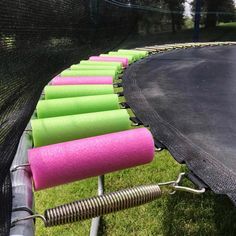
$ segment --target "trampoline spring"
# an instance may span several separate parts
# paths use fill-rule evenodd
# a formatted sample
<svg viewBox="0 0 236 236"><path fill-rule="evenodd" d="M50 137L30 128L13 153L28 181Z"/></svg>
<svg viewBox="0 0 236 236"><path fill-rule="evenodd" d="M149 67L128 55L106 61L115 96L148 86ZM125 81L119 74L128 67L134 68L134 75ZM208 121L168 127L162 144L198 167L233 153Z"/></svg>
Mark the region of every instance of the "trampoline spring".
<svg viewBox="0 0 236 236"><path fill-rule="evenodd" d="M23 218L14 220L12 223L12 227L17 223L21 221L39 218L43 221L46 227L50 227L84 220L89 219L123 210L130 208L136 207L155 200L162 196L163 194L167 193L172 195L177 191L182 191L194 194L202 194L205 192L205 188L195 189L179 185L182 180L186 175L185 173L180 173L177 180L171 181L150 185L146 185L120 190L116 192L109 193L90 198L77 201L50 209L49 209L44 212L44 216L36 213L28 212L32 215ZM171 187L171 192L166 192L160 189L160 187L166 187Z"/></svg>
<svg viewBox="0 0 236 236"><path fill-rule="evenodd" d="M124 96L124 92L119 92L117 93L118 97L123 97Z"/></svg>
<svg viewBox="0 0 236 236"><path fill-rule="evenodd" d="M121 102L120 105L123 109L130 109L130 106L125 102Z"/></svg>
<svg viewBox="0 0 236 236"><path fill-rule="evenodd" d="M163 148L161 147L157 147L159 148L155 148L155 152L159 152L163 151Z"/></svg>
<svg viewBox="0 0 236 236"><path fill-rule="evenodd" d="M130 119L132 122L132 124L130 125L134 126L138 126L145 125L136 117L130 117Z"/></svg>
<svg viewBox="0 0 236 236"><path fill-rule="evenodd" d="M122 83L120 82L116 82L118 83L114 83L113 86L116 88L122 88Z"/></svg>
<svg viewBox="0 0 236 236"><path fill-rule="evenodd" d="M152 201L160 197L162 193L158 184L153 185L141 186L110 193L95 197L73 202L65 205L58 206L58 207L46 210L44 214L45 220L45 226L48 227L80 221L92 218L111 213L130 208L138 206Z"/></svg>

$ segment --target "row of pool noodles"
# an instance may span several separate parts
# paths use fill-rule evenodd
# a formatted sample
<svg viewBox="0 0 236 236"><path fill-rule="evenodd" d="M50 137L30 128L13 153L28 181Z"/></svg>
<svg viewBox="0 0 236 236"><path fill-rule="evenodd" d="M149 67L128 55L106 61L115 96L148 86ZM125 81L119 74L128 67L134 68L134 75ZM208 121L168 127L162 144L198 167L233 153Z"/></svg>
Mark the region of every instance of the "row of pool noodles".
<svg viewBox="0 0 236 236"><path fill-rule="evenodd" d="M129 63L129 59L125 57L129 57L132 62L145 57L149 54L145 51L125 50L120 50L117 52L110 52L106 55L101 56L93 56L88 59L90 60L83 60L77 65L72 65L69 70L66 70L62 72L61 76L58 76L52 80L51 85L64 85L68 84L72 85L91 84L112 84L114 79L119 78L119 73L123 72L123 68L127 67ZM114 55L109 55L115 53L119 56L124 56L122 57L114 57ZM62 77L68 80L61 80Z"/></svg>
<svg viewBox="0 0 236 236"><path fill-rule="evenodd" d="M38 119L30 121L32 125L33 139L35 148L29 150L28 155L35 191L91 177L105 174L111 172L144 164L151 162L154 156L154 144L152 136L148 129L144 128L130 129L130 121L128 113L125 109L120 109L118 97L114 92L113 85L71 85L55 86L51 85L45 87L45 99L38 102L37 109ZM66 78L61 78L61 80L66 80ZM79 90L79 93L75 93L75 91ZM140 55L135 52L134 55Z"/></svg>
<svg viewBox="0 0 236 236"><path fill-rule="evenodd" d="M62 72L61 75L62 77L81 76L109 76L113 78L114 80L119 78L119 76L123 69L124 68L128 66L128 59L124 58L112 57L91 56L87 62L85 62L88 64L84 64L83 60L82 63L83 64L73 65L68 69ZM123 67L121 69L116 65L113 64L115 63L119 63L119 65ZM109 63L110 62L114 63L112 64L104 64L105 62ZM96 66L95 63L100 63Z"/></svg>

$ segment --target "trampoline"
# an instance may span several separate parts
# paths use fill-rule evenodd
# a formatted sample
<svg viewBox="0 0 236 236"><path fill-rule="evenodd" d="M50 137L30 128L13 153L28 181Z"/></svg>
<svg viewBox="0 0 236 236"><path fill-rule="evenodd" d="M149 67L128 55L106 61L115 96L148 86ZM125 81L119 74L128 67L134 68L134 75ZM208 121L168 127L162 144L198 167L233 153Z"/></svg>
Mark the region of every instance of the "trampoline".
<svg viewBox="0 0 236 236"><path fill-rule="evenodd" d="M157 29L161 36L158 43L169 42L192 41L192 32L185 30L181 37L169 41L168 37L182 26L184 8L180 0L179 9L174 9L162 0L156 7L155 1L72 0L64 1L21 1L1 1L0 49L2 61L0 67L0 127L0 235L34 236L35 232L35 217L43 220L44 226L49 227L91 219L91 236L97 235L101 216L154 201L164 195L171 195L177 191L184 191L192 194L204 194L206 189L211 190L217 194L227 195L236 206L236 157L235 153L236 135L236 104L235 100L236 90L236 42L185 43L142 46L157 43L156 38L150 35ZM163 183L155 183L122 189L110 193L104 191L105 174L151 163L157 153L164 149L169 150L175 160L188 166L189 173L179 173L175 180L171 179ZM34 208L34 192L88 178L98 176L98 187L97 196L79 200L50 208L38 214ZM182 186L180 181L186 176L195 184L194 188ZM199 33L200 13L196 8L195 33ZM206 38L206 42L218 40ZM167 39L161 35L167 33ZM144 38L142 32L147 32Z"/></svg>
<svg viewBox="0 0 236 236"><path fill-rule="evenodd" d="M177 191L183 191L195 194L203 194L206 189L212 190L217 194L227 195L236 205L235 186L235 176L236 166L234 160L235 129L234 122L236 118L234 100L236 89L234 78L235 72L235 64L236 46L234 42L222 43L179 44L137 48L133 51L124 51L138 57L128 66L122 68L115 66L112 71L110 66L107 71L113 75L113 70L120 72L115 76L105 77L101 74L104 69L104 63L94 68L91 76L90 67L73 66L54 78L49 85L45 87L45 100L40 100L37 106L37 118L31 121L34 147L29 140L27 129L23 136L11 171L13 187L21 181L26 188L20 190L23 195L14 200L11 236L16 232L24 234L25 228L28 235L33 235L34 229L32 219L39 218L43 220L46 227L50 227L93 218L90 235L97 235L100 221L100 216L133 207L150 202L167 194L172 194ZM189 170L188 174L180 173L178 179L167 182L133 187L110 193L104 193L104 174L149 163L153 160L153 141L158 152L166 148L179 163L186 164ZM98 196L69 203L45 210L44 215L37 214L33 209L32 202L31 177L35 191L88 178L98 175ZM191 188L181 185L181 181L186 175L198 188ZM120 60L120 65L132 56L126 57L121 58L114 58L109 60ZM118 96L124 96L125 102L119 103ZM131 109L134 115L130 117L125 109ZM117 87L123 87L124 92L115 92ZM96 84L99 77L106 84ZM129 120L137 127L131 130ZM162 186L170 187L170 191L162 190ZM96 58L99 64L103 60L102 56ZM29 147L28 158L25 151ZM16 197L17 191L13 189L13 193ZM104 78L109 78L109 84ZM113 79L114 91L111 84ZM73 69L79 67L79 71ZM99 161L95 163L94 158ZM122 78L122 82L117 83Z"/></svg>
<svg viewBox="0 0 236 236"><path fill-rule="evenodd" d="M153 135L157 145L161 144L168 149L176 160L181 163L186 163L190 170L216 193L228 195L236 205L236 194L235 190L236 178L236 164L235 160L236 156L236 135L235 137L236 107L235 99L236 91L236 82L235 78L236 74L236 45L229 46L220 46L184 49L176 50L154 55L146 59L132 65L125 71L123 83L125 96L129 105L143 124L150 126Z"/></svg>

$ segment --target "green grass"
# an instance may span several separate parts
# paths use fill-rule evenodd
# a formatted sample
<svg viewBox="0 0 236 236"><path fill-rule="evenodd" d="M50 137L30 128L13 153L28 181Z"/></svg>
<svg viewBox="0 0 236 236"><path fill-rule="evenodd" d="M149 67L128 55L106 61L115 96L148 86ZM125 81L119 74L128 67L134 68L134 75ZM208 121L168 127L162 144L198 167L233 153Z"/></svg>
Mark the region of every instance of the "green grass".
<svg viewBox="0 0 236 236"><path fill-rule="evenodd" d="M192 42L193 40L193 29L185 29L174 34L170 32L166 33L162 33L154 35L149 35L143 36L137 35L133 35L124 42L119 48L125 47L126 48L140 47L160 44L175 43ZM236 22L230 22L232 23L219 24L216 28L212 29L207 29L201 28L199 41L201 42L216 41L236 41Z"/></svg>
<svg viewBox="0 0 236 236"><path fill-rule="evenodd" d="M190 29L194 27L194 23L192 19L187 17L185 20L184 24L184 28L186 29Z"/></svg>
<svg viewBox="0 0 236 236"><path fill-rule="evenodd" d="M101 235L183 235L236 235L236 210L229 200L225 197L216 195L210 192L200 196L195 196L191 194L181 192L171 196L167 195L151 203L132 209L109 215L104 217L102 223ZM155 160L150 164L143 166L106 175L105 182L106 193L107 192L142 184L156 183L164 181L176 179L180 172L185 170L185 167L176 163L166 150L156 154ZM96 194L97 181L96 177L88 180L78 182L39 192L35 194L37 211L42 213L45 209L80 199L86 197L92 196ZM45 236L58 235L62 236L85 235L89 234L90 221L81 222L52 228L44 228L39 220L36 227L36 235ZM184 184L191 185L189 182L185 181Z"/></svg>
<svg viewBox="0 0 236 236"><path fill-rule="evenodd" d="M178 236L189 235L193 236L210 235L225 235L230 236L236 235L236 212L235 208L227 197L216 195L211 192L208 192L201 196L197 196L190 194L181 192L171 196L167 195L153 202L137 208L131 209L103 217L102 225L100 235L113 235L117 236L130 235L139 236L154 235L166 236L173 235ZM150 164L106 175L105 182L105 190L108 192L124 188L143 184L156 183L176 179L179 173L186 170L186 167L178 164L170 155L167 150L156 154L154 161ZM97 183L97 178L90 179L42 191L35 193L36 210L41 214L46 209L83 198L96 195ZM51 228L45 228L41 222L37 220L36 231L36 236L63 236L88 235L91 221L82 222ZM202 41L227 40L236 40L236 23L220 25L214 30L210 31L202 29L201 36ZM167 33L147 38L145 46L147 45L176 42L186 42L192 40L192 30L189 29L174 35ZM143 42L143 38L137 38L134 44L132 40L125 42L124 47L142 46ZM184 184L192 186L187 180Z"/></svg>

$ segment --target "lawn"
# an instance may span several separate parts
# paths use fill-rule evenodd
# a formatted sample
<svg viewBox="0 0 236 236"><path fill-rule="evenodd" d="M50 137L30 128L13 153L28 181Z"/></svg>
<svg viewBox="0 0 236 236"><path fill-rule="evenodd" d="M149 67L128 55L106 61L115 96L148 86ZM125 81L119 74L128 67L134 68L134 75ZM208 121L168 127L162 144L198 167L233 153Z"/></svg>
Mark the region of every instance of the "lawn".
<svg viewBox="0 0 236 236"><path fill-rule="evenodd" d="M168 33L162 33L154 35L149 35L143 36L137 35L133 35L124 42L120 47L125 47L129 48L143 46L160 44L175 43L192 42L193 38L193 29L187 29L178 32L174 34L170 32ZM201 28L200 33L199 41L201 42L216 41L236 41L236 21L231 23L219 24L216 28L212 29L207 29Z"/></svg>
<svg viewBox="0 0 236 236"><path fill-rule="evenodd" d="M101 235L236 235L236 211L230 201L225 197L216 195L210 192L200 196L196 196L191 194L181 192L171 196L167 195L153 202L140 207L105 216L102 222ZM147 165L106 175L105 184L107 193L108 192L123 188L141 184L156 183L163 181L176 179L178 173L185 170L185 167L181 166L174 161L167 151L156 154L155 159L152 163ZM62 204L82 198L92 196L96 194L97 178L91 179L39 192L35 194L36 202L36 208L39 212L43 212L47 208ZM76 235L89 235L90 221L86 221L52 228L44 228L40 221L38 221L36 235L44 236L59 235L63 236ZM184 183L190 185L189 181Z"/></svg>
<svg viewBox="0 0 236 236"><path fill-rule="evenodd" d="M103 217L100 235L107 235L192 235L190 236L199 235L236 235L236 210L228 198L224 196L216 195L209 191L203 195L197 196L190 194L181 192L171 196L167 195L153 202L134 209L130 209L125 211ZM167 151L156 153L154 161L150 164L106 175L105 182L105 188L106 192L117 190L122 188L145 184L162 182L176 179L179 173L183 171L187 171L186 167L178 164ZM46 209L83 198L95 195L97 190L97 178L90 179L42 191L35 193L35 198L36 210L41 213ZM52 228L44 228L41 222L37 220L36 231L36 236L51 236L58 235L63 236L88 235L90 227L91 221L80 222L69 225L65 225ZM203 41L226 40L236 40L235 28L236 24L231 23L226 25L220 25L213 31L202 30L201 37ZM174 35L169 33L151 37L146 40L147 44L158 44L170 42L182 42L191 41L192 35L192 30L188 30ZM131 47L135 44L131 40L123 45L127 47ZM141 38L136 39L135 46L143 42ZM190 182L185 181L185 184L192 186Z"/></svg>

